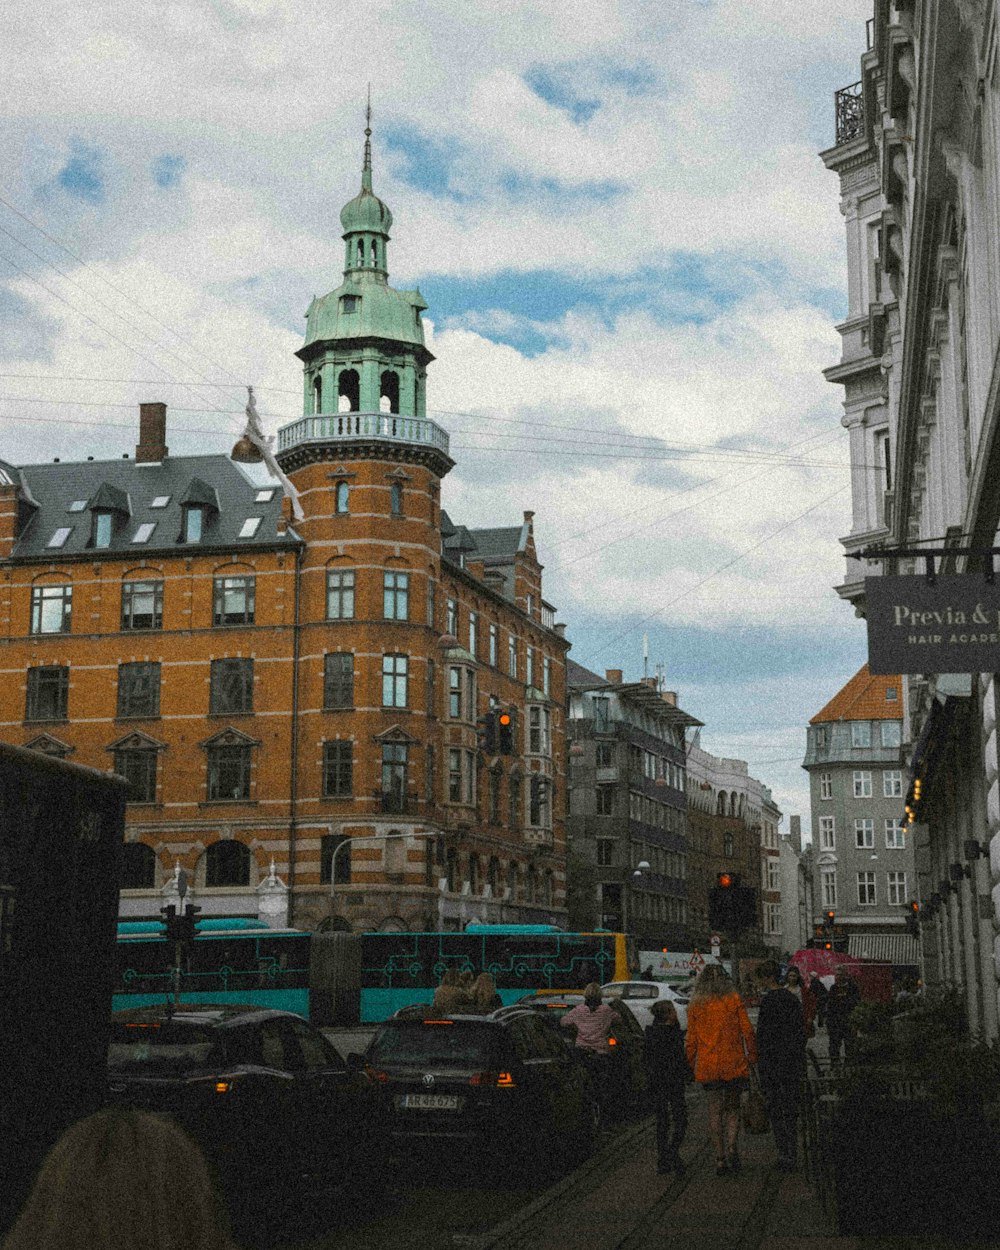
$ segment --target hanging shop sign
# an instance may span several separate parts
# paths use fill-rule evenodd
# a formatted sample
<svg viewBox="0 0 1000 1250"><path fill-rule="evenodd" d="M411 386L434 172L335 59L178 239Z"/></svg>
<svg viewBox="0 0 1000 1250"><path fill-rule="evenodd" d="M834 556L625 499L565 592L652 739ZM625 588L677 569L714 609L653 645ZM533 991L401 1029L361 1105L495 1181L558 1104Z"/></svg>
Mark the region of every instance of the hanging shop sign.
<svg viewBox="0 0 1000 1250"><path fill-rule="evenodd" d="M865 590L870 672L881 675L925 673L972 673L1000 671L1000 579L991 583L979 575L936 575L932 580L920 575L866 577Z"/></svg>

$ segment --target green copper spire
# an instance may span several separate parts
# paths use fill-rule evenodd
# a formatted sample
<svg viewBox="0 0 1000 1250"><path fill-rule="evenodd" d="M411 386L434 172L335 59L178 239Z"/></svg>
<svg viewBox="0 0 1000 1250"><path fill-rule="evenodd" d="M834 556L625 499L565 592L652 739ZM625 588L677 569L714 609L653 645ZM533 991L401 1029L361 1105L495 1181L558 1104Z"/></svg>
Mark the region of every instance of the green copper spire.
<svg viewBox="0 0 1000 1250"><path fill-rule="evenodd" d="M365 135L364 158L362 176L362 190L372 193L371 143L371 96L369 83L366 111L366 124Z"/></svg>
<svg viewBox="0 0 1000 1250"><path fill-rule="evenodd" d="M386 272L385 248L392 222L392 214L386 205L374 194L372 185L371 144L371 108L369 99L366 111L366 125L361 192L346 204L340 214L346 245L346 271L372 268Z"/></svg>

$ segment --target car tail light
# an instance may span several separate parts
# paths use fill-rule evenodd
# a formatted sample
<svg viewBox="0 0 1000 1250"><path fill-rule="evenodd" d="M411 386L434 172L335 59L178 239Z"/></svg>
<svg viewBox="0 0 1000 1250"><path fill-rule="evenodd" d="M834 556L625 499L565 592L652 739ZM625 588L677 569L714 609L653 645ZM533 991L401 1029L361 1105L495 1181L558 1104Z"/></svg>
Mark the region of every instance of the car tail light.
<svg viewBox="0 0 1000 1250"><path fill-rule="evenodd" d="M617 1045L617 1039L613 1037L608 1037L608 1043L609 1047L613 1047Z"/></svg>
<svg viewBox="0 0 1000 1250"><path fill-rule="evenodd" d="M512 1072L506 1071L497 1072L493 1071L488 1071L475 1074L469 1078L469 1084L474 1086L500 1088L513 1088L516 1084Z"/></svg>
<svg viewBox="0 0 1000 1250"><path fill-rule="evenodd" d="M232 1091L235 1083L231 1080L216 1080L213 1087L216 1094L226 1094Z"/></svg>
<svg viewBox="0 0 1000 1250"><path fill-rule="evenodd" d="M387 1072L375 1068L366 1064L365 1072L369 1079L375 1083L387 1083L389 1078Z"/></svg>

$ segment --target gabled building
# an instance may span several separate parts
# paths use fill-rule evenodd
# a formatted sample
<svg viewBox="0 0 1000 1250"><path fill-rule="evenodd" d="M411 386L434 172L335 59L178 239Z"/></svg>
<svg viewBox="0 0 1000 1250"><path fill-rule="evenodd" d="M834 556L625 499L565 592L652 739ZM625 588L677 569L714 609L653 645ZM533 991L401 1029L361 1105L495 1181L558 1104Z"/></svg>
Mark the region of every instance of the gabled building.
<svg viewBox="0 0 1000 1250"><path fill-rule="evenodd" d="M0 735L10 741L124 773L131 781L122 914L154 916L185 870L192 900L208 915L266 914L272 923L359 929L460 927L470 920L559 921L565 909L565 640L544 597L530 511L516 525L476 530L454 525L441 507L441 482L453 466L446 430L426 416L427 350L419 291L397 291L388 284L389 209L374 193L367 133L361 190L341 212L345 246L344 282L310 304L303 348L304 415L279 430L274 457L251 425L229 455L169 456L165 405L143 403L135 458L0 468ZM515 732L511 754L480 750L476 721L493 706L513 712Z"/></svg>
<svg viewBox="0 0 1000 1250"><path fill-rule="evenodd" d="M809 774L818 912L812 922L820 926L824 910L835 910L837 930L847 937L847 952L853 955L884 960L898 966L916 967L918 960L915 939L906 932L906 917L917 888L912 839L907 836L901 744L902 716L900 677L872 676L865 665L810 721L804 767Z"/></svg>

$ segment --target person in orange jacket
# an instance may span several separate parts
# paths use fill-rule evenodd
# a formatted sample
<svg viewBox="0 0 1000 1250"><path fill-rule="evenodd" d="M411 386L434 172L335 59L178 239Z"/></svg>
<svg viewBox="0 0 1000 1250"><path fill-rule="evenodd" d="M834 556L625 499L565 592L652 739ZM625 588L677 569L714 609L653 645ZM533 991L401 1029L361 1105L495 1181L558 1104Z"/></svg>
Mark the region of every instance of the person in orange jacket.
<svg viewBox="0 0 1000 1250"><path fill-rule="evenodd" d="M754 1031L736 988L720 964L708 964L699 976L689 1005L685 1046L687 1058L696 1080L707 1093L710 1131L716 1150L716 1175L740 1171L738 1148L741 1095L749 1086L750 1065L758 1062Z"/></svg>

